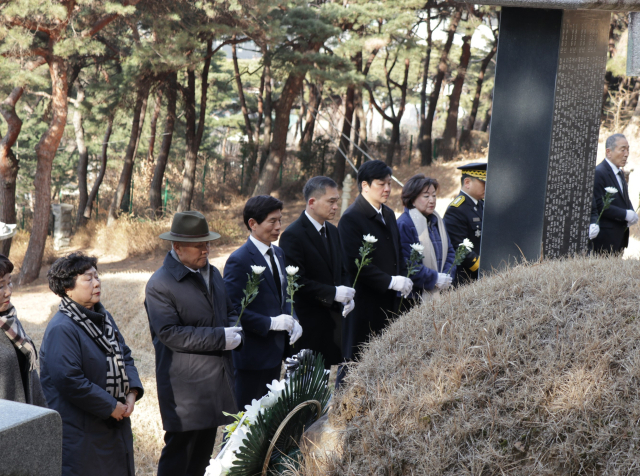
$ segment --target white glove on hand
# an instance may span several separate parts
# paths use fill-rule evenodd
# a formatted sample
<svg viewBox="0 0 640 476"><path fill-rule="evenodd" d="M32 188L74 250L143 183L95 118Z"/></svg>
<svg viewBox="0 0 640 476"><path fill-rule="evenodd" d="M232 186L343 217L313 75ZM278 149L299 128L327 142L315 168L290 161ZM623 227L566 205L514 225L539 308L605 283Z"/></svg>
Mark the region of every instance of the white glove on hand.
<svg viewBox="0 0 640 476"><path fill-rule="evenodd" d="M626 220L628 224L629 227L636 224L638 221L638 216L634 210L627 210L626 213Z"/></svg>
<svg viewBox="0 0 640 476"><path fill-rule="evenodd" d="M350 287L344 286L337 286L335 295L334 300L335 301L345 304L352 300L355 295L355 289Z"/></svg>
<svg viewBox="0 0 640 476"><path fill-rule="evenodd" d="M413 283L411 279L403 276L392 276L392 280L389 289L392 289L401 293L402 296L406 298L411 292L413 288Z"/></svg>
<svg viewBox="0 0 640 476"><path fill-rule="evenodd" d="M440 289L445 289L449 287L451 285L452 281L452 277L448 274L442 273L438 273L438 278L435 286L439 288Z"/></svg>
<svg viewBox="0 0 640 476"><path fill-rule="evenodd" d="M344 305L343 311L342 314L345 319L349 313L355 308L355 303L353 299L352 299Z"/></svg>
<svg viewBox="0 0 640 476"><path fill-rule="evenodd" d="M240 333L242 331L242 327L229 327L225 328L224 327L226 344L225 345L225 350L230 350L234 349L240 345L242 339Z"/></svg>
<svg viewBox="0 0 640 476"><path fill-rule="evenodd" d="M595 224L590 224L589 227L589 239L592 240L594 239L598 236L600 229L599 225Z"/></svg>
<svg viewBox="0 0 640 476"><path fill-rule="evenodd" d="M301 336L303 332L303 330L298 321L294 319L293 322L293 327L292 331L289 332L290 338L290 343L291 345L295 343Z"/></svg>
<svg viewBox="0 0 640 476"><path fill-rule="evenodd" d="M270 330L279 331L285 331L290 332L293 330L295 321L291 315L282 314L276 317L271 317L271 323Z"/></svg>

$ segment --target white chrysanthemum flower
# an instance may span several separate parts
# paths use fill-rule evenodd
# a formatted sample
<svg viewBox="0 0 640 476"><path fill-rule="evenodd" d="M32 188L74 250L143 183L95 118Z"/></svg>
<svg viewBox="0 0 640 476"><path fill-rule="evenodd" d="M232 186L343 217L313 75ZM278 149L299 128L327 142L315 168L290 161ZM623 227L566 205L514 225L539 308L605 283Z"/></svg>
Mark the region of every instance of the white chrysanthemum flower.
<svg viewBox="0 0 640 476"><path fill-rule="evenodd" d="M299 270L299 267L292 266L288 266L285 268L287 273L289 276L293 276L297 274Z"/></svg>
<svg viewBox="0 0 640 476"><path fill-rule="evenodd" d="M258 415L262 409L260 401L253 399L250 405L245 405L246 412L245 413L246 420L251 424L255 423Z"/></svg>
<svg viewBox="0 0 640 476"><path fill-rule="evenodd" d="M472 250L474 246L472 242L468 239L466 237L463 241L462 245L463 245L470 251Z"/></svg>
<svg viewBox="0 0 640 476"><path fill-rule="evenodd" d="M254 265L252 267L251 265L252 272L257 275L259 275L263 273L267 267Z"/></svg>
<svg viewBox="0 0 640 476"><path fill-rule="evenodd" d="M363 240L366 242L371 243L375 243L379 240L374 236L369 234L363 236Z"/></svg>
<svg viewBox="0 0 640 476"><path fill-rule="evenodd" d="M277 403L278 400L284 390L285 386L285 380L278 381L274 379L271 384L267 384L267 388L270 390L266 396L261 399L262 406L266 408L270 408Z"/></svg>
<svg viewBox="0 0 640 476"><path fill-rule="evenodd" d="M410 245L410 247L414 250L418 252L423 253L424 249L424 246L419 243L415 243Z"/></svg>
<svg viewBox="0 0 640 476"><path fill-rule="evenodd" d="M209 465L206 469L205 475L203 476L222 476L223 474L223 468L221 462L216 459L211 459Z"/></svg>
<svg viewBox="0 0 640 476"><path fill-rule="evenodd" d="M227 474L232 467L233 463L236 459L235 453L231 449L227 449L224 453L221 459L219 460L221 468L221 474Z"/></svg>
<svg viewBox="0 0 640 476"><path fill-rule="evenodd" d="M605 187L605 191L610 194L615 194L619 191L614 187Z"/></svg>

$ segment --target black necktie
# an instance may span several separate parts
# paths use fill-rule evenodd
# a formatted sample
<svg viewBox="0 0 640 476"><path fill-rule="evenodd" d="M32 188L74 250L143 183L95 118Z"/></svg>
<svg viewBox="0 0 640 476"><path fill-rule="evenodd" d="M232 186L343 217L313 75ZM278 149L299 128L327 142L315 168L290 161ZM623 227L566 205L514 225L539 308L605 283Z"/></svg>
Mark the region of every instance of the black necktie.
<svg viewBox="0 0 640 476"><path fill-rule="evenodd" d="M620 178L622 185L622 189L623 197L627 205L630 203L630 198L629 200L627 185L624 174L622 170L619 170L618 175Z"/></svg>
<svg viewBox="0 0 640 476"><path fill-rule="evenodd" d="M327 238L325 226L322 226L320 230L320 234L322 238L322 241L326 251L327 251L327 254L330 254L330 251Z"/></svg>
<svg viewBox="0 0 640 476"><path fill-rule="evenodd" d="M271 269L272 267L272 273L275 283L278 294L279 301L281 302L282 296L281 282L279 273L271 246L267 251L267 253L270 257Z"/></svg>

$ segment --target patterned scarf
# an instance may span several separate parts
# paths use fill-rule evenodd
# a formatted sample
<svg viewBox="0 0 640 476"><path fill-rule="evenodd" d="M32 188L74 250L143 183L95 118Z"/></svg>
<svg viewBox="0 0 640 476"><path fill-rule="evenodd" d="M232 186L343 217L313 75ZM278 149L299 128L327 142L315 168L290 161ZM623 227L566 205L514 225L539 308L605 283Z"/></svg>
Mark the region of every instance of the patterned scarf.
<svg viewBox="0 0 640 476"><path fill-rule="evenodd" d="M32 340L26 333L18 319L16 308L12 306L10 310L6 314L0 315L0 327L5 333L15 347L21 351L25 355L29 362L30 367L30 371L35 370L37 365L37 352Z"/></svg>
<svg viewBox="0 0 640 476"><path fill-rule="evenodd" d="M110 321L110 316L105 310L104 330L100 329L83 311L83 308L67 297L63 297L59 307L60 311L69 317L84 330L84 331L106 355L107 365L106 391L111 395L118 400L125 399L129 389L129 380L125 368L122 354L115 330Z"/></svg>

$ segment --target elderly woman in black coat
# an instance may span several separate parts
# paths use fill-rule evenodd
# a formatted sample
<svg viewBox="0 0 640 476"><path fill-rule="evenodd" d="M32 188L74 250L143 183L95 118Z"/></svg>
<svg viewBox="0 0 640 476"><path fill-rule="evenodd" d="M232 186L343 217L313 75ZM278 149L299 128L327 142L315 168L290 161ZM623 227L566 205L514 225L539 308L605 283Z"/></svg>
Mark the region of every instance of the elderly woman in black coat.
<svg viewBox="0 0 640 476"><path fill-rule="evenodd" d="M18 318L16 309L11 302L12 288L11 276L14 266L6 256L0 254L0 394L0 399L8 400L46 407L46 402L40 384L37 372L37 353L35 345L24 329Z"/></svg>
<svg viewBox="0 0 640 476"><path fill-rule="evenodd" d="M142 398L143 390L129 347L125 343L113 318L100 303L101 285L97 270L97 259L78 253L73 253L56 261L48 273L49 285L52 291L62 298L59 309L47 326L41 347L41 384L49 406L60 413L63 424L62 476L135 476L132 430L129 417L133 411L136 400Z"/></svg>

